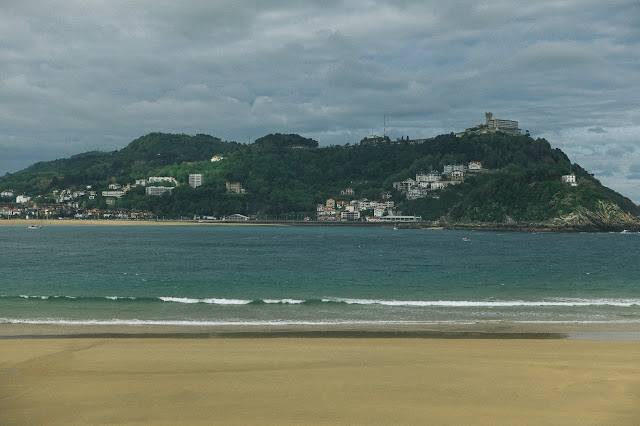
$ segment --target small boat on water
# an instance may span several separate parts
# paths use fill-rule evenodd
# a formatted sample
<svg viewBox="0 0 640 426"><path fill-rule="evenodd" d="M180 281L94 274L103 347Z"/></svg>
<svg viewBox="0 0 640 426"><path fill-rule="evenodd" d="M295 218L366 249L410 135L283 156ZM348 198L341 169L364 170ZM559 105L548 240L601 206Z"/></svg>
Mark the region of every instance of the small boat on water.
<svg viewBox="0 0 640 426"><path fill-rule="evenodd" d="M28 224L28 229L38 229L42 228L42 225L38 224L30 224L29 226Z"/></svg>
<svg viewBox="0 0 640 426"><path fill-rule="evenodd" d="M465 237L461 240L466 241L470 241L470 239L466 237Z"/></svg>

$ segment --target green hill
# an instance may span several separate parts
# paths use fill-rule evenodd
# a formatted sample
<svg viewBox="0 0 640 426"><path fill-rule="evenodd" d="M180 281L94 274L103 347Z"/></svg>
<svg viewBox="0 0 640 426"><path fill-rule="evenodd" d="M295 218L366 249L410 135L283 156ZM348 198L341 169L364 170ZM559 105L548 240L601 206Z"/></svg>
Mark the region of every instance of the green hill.
<svg viewBox="0 0 640 426"><path fill-rule="evenodd" d="M96 191L106 190L110 183L125 185L153 176L171 176L180 184L171 193L160 197L145 195L144 188L134 188L114 204L122 208L152 211L156 216L175 217L201 215L221 216L236 213L269 217L286 215L315 217L316 207L330 198L345 201L357 199L378 200L385 192L404 215L418 215L427 220L438 220L446 224L470 225L481 224L540 224L598 229L613 229L636 226L640 208L627 198L603 186L578 165L572 163L562 151L552 148L546 140L498 133L487 134L443 135L417 143L411 141L364 143L351 146L319 147L316 141L296 135L269 134L249 145L223 141L207 135L192 136L153 133L135 140L122 150L108 153L90 152L65 159L39 163L0 179L0 187L49 201L54 191L92 186ZM482 162L482 172L468 173L441 190L426 190L417 197L410 197L393 184L432 171L443 173L446 165L466 165L472 162ZM91 200L81 200L81 209L106 208L104 196ZM204 185L195 189L187 185L189 173L203 174ZM577 187L561 182L561 176L575 173ZM210 162L213 155L224 157L222 161ZM347 188L353 189L353 195L340 195ZM229 183L241 184L231 191Z"/></svg>

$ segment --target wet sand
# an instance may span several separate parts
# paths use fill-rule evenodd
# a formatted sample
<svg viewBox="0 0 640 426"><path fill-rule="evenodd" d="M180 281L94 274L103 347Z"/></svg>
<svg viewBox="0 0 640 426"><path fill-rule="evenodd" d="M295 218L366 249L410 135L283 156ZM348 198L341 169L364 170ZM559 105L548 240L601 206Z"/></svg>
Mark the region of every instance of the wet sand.
<svg viewBox="0 0 640 426"><path fill-rule="evenodd" d="M273 424L605 424L636 425L640 417L640 342L551 339L526 338L494 339L391 337L265 337L223 338L219 336L182 334L176 335L118 338L59 335L55 338L13 338L0 340L0 424Z"/></svg>

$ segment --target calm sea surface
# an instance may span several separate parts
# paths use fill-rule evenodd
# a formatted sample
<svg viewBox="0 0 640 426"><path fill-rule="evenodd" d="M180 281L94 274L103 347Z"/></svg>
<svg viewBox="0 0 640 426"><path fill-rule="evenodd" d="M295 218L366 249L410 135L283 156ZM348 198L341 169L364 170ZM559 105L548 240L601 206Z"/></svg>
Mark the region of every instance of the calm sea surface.
<svg viewBox="0 0 640 426"><path fill-rule="evenodd" d="M22 226L0 226L0 323L123 324L179 324L206 325L243 324L429 323L510 322L539 323L640 323L640 234L544 234L415 230L395 230L391 228L235 226L47 226L35 231Z"/></svg>

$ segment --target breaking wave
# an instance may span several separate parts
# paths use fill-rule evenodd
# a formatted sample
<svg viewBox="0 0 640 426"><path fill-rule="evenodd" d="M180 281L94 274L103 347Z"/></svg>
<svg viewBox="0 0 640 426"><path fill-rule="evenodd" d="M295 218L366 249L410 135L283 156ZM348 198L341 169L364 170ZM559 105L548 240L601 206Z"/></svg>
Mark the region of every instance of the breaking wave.
<svg viewBox="0 0 640 426"><path fill-rule="evenodd" d="M88 297L84 296L34 295L22 295L16 296L0 295L0 300L20 299L50 301L61 301L77 303L85 301L109 301L118 303L125 302L150 302L192 304L229 305L323 305L327 304L360 305L376 305L392 307L422 307L483 308L536 307L579 307L600 306L627 307L640 306L640 298L599 298L595 299L579 298L549 298L538 300L401 300L368 299L328 297L327 298L309 299L283 298L279 299L269 298L244 299L234 298L201 298L168 296L158 297L108 296L98 296Z"/></svg>

